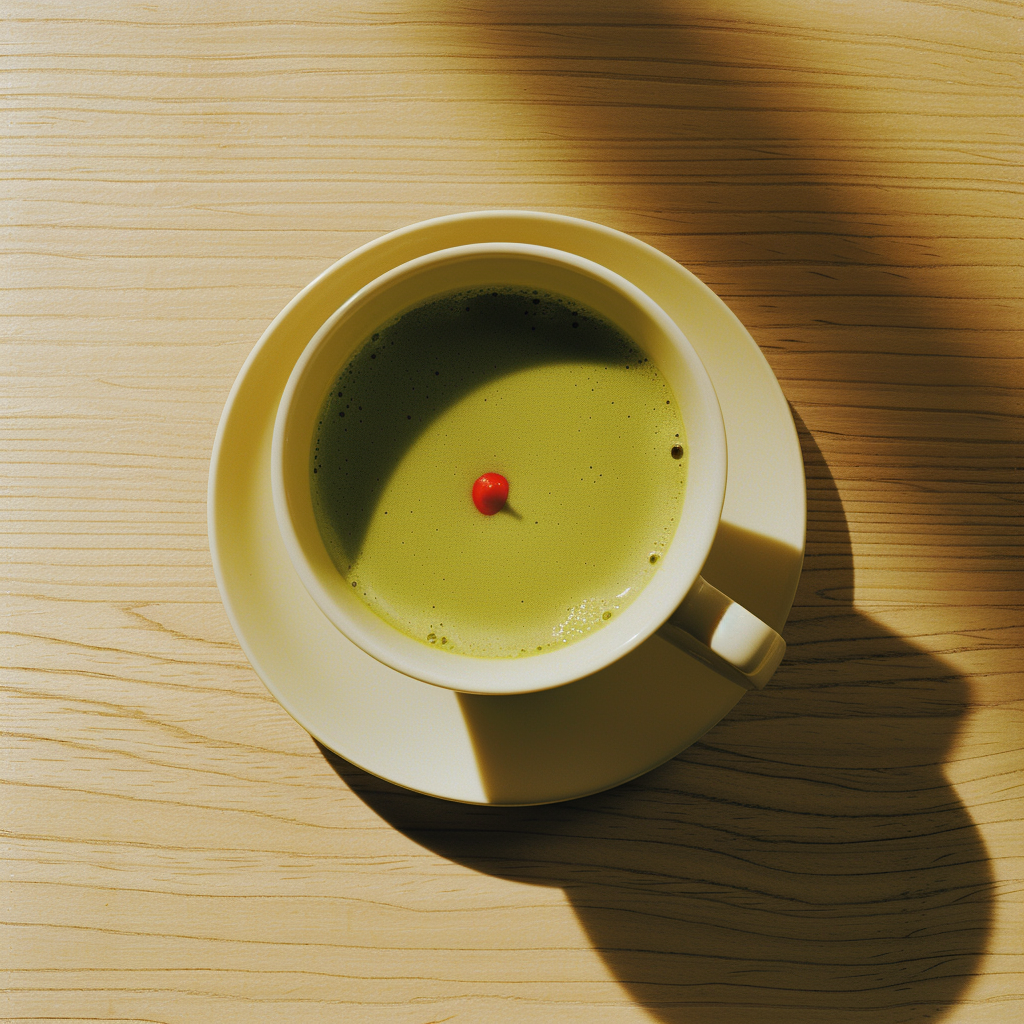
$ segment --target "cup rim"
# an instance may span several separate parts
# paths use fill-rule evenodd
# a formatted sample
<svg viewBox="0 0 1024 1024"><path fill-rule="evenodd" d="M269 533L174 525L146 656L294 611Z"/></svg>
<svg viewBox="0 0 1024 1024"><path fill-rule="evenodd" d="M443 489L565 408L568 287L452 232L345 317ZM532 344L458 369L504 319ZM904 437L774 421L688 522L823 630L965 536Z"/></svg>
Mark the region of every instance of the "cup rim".
<svg viewBox="0 0 1024 1024"><path fill-rule="evenodd" d="M713 385L701 361L680 328L648 295L624 277L586 258L554 248L523 243L490 242L451 247L421 256L395 267L363 286L329 317L306 346L292 370L281 397L275 421L271 460L271 480L276 519L288 556L306 590L335 627L370 656L410 677L464 693L509 694L534 692L563 685L593 673L614 662L643 642L666 621L695 583L713 542L725 496L727 454L724 424ZM314 524L307 464L312 435L295 436L296 400L307 390L320 384L325 395L337 374L366 339L360 332L330 379L311 376L318 355L348 323L404 283L431 270L464 262L510 258L542 265L556 264L591 279L628 300L668 341L699 398L703 435L699 461L702 485L698 496L690 494L695 455L691 447L683 513L657 572L619 616L584 637L555 650L513 658L487 658L438 650L416 640L381 619L362 600L331 584L341 579ZM290 487L286 470L287 454L303 453L301 473L293 472ZM411 306L405 305L378 318L381 324ZM685 548L679 541L684 522L687 526ZM439 295L459 288L457 284L431 293ZM298 532L292 517L301 517L304 529ZM410 305L429 301L430 294ZM692 508L699 498L700 513Z"/></svg>

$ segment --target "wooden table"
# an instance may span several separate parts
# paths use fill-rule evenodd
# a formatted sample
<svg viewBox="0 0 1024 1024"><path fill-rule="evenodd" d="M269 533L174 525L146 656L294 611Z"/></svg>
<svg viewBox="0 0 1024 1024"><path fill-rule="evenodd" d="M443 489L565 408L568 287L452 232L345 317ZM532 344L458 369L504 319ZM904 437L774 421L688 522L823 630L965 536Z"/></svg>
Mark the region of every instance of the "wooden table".
<svg viewBox="0 0 1024 1024"><path fill-rule="evenodd" d="M1021 6L998 0L914 2L470 2L55 4L10 0L4 5L3 538L4 1020L219 1022L822 1024L1021 1020L1022 612ZM216 591L206 533L206 476L217 421L235 374L266 325L299 288L351 248L399 226L442 213L497 207L540 209L595 219L653 243L704 278L751 329L779 378L799 423L809 482L808 560L786 634L791 653L769 689L749 696L701 743L635 783L571 804L516 811L453 805L399 791L322 752L268 694L240 651Z"/></svg>

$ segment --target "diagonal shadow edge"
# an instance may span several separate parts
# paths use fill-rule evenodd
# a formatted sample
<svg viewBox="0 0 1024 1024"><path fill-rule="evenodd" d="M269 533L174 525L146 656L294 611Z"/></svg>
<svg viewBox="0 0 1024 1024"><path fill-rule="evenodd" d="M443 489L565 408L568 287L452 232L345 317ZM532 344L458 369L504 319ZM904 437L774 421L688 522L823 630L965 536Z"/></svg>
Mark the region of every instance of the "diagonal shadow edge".
<svg viewBox="0 0 1024 1024"><path fill-rule="evenodd" d="M560 805L504 809L452 804L408 792L357 770L321 747L329 763L360 798L394 827L437 855L497 878L562 888L596 950L635 1001L667 1024L694 1019L729 1022L879 1021L885 1023L932 1020L955 1004L983 955L991 922L992 881L983 840L941 767L966 705L965 682L950 667L852 608L852 560L841 500L813 439L801 424L810 496L808 558L788 633L792 653L764 694L750 694L710 736L670 763L616 790Z"/></svg>

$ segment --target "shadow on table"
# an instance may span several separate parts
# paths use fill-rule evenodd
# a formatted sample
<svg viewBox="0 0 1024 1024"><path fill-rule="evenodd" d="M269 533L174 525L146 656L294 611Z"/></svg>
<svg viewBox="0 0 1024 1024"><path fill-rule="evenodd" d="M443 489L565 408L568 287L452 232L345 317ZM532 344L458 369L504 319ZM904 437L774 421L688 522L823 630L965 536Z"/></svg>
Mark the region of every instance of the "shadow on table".
<svg viewBox="0 0 1024 1024"><path fill-rule="evenodd" d="M495 877L563 888L598 953L637 1002L664 1022L838 1022L869 1019L880 1024L931 1020L956 1001L984 951L991 913L990 875L981 837L942 770L966 705L966 683L944 664L852 608L853 574L845 518L834 483L810 435L801 430L809 481L808 559L788 633L789 657L766 691L748 694L735 712L701 742L667 765L613 791L564 804L514 809L451 804L403 790L363 773L324 749L324 755L355 793L395 828L439 855Z"/></svg>
<svg viewBox="0 0 1024 1024"><path fill-rule="evenodd" d="M789 656L766 692L749 694L706 738L663 767L614 790L565 804L515 809L449 804L391 786L323 752L356 794L397 829L439 855L495 877L562 888L598 952L636 1002L665 1024L830 1024L934 1021L959 1000L985 949L992 913L991 877L983 841L943 770L968 705L968 684L950 666L856 610L850 537L838 490L814 440L801 424L809 494L808 557L786 634ZM636 0L626 20L659 23L658 37L627 27L611 33L617 5L589 0L572 10L533 5L527 13L497 2L480 10L490 25L461 25L467 52L482 52L528 110L531 88L552 90L540 107L566 123L549 126L578 160L635 197L635 208L663 227L667 243L698 233L711 246L727 236L750 264L835 279L832 314L857 336L853 381L872 357L879 395L860 394L874 408L873 434L890 439L901 433L914 402L898 398L907 370L887 361L899 329L899 356L925 358L930 381L949 370L933 359L933 330L977 328L978 306L936 309L919 282L891 273L872 218L887 212L874 193L836 192L819 145L819 130L841 131L793 98L804 80L762 85L741 78L762 61L784 67L784 38L705 17L685 26L691 7ZM969 447L984 440L976 423L953 418L949 443ZM804 295L774 321L813 324ZM621 67L615 103L599 90L604 66ZM720 151L732 177L719 180L706 171ZM867 286L883 291L867 302L855 292ZM488 772L485 746L477 745L483 771ZM752 171L739 175L744 153ZM655 38L661 58L646 52Z"/></svg>

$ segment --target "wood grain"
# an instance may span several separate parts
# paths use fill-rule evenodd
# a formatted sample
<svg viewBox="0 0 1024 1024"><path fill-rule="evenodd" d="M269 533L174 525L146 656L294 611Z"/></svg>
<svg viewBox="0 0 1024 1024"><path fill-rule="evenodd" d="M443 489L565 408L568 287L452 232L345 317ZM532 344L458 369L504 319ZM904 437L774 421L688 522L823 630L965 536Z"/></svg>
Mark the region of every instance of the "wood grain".
<svg viewBox="0 0 1024 1024"><path fill-rule="evenodd" d="M693 2L297 3L94 2L72 6L8 0L3 29L2 579L4 1020L478 1022L783 1024L1012 1021L1022 1015L1022 648L1021 7L1004 1ZM517 811L454 806L399 791L320 751L264 690L236 644L216 591L206 540L205 491L212 437L232 380L261 331L299 288L355 245L423 217L495 206L576 214L639 235L691 268L726 300L759 341L797 414L809 475L808 559L787 635L791 653L775 681L674 762L619 790L563 806Z"/></svg>

